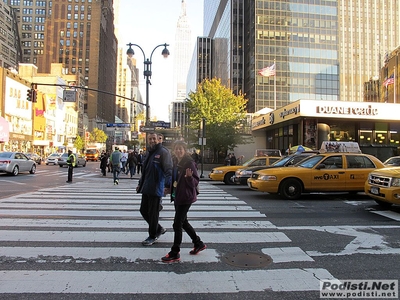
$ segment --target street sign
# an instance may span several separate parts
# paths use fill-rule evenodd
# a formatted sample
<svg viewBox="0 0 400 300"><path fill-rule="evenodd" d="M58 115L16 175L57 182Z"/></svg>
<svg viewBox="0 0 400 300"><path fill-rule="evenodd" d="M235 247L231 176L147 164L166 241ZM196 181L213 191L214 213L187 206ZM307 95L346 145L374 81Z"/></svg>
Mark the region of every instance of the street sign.
<svg viewBox="0 0 400 300"><path fill-rule="evenodd" d="M155 127L142 127L139 129L143 132L151 132L155 131Z"/></svg>
<svg viewBox="0 0 400 300"><path fill-rule="evenodd" d="M170 122L158 121L153 121L149 123L151 124L150 125L154 127L169 128L171 128L171 124Z"/></svg>
<svg viewBox="0 0 400 300"><path fill-rule="evenodd" d="M76 102L76 90L64 90L63 93L63 102Z"/></svg>

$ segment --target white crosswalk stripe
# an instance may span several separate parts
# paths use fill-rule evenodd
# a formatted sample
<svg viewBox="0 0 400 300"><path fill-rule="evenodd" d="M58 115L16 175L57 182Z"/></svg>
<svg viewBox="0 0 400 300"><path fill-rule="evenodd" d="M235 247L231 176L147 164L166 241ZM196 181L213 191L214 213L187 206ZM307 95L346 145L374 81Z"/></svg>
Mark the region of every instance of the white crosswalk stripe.
<svg viewBox="0 0 400 300"><path fill-rule="evenodd" d="M99 178L88 183L82 182L0 199L0 263L14 264L13 270L0 268L0 289L2 293L18 294L27 293L54 293L119 294L140 293L144 294L215 293L261 292L265 290L280 291L319 291L319 279L335 279L326 269L309 267L314 261L306 252L292 244L291 240L273 224L267 220L267 216L249 206L245 202L206 182L201 182L199 200L191 208L188 216L191 223L208 248L197 255L188 255L192 245L190 238L184 233L181 254L181 262L170 265L162 263L160 258L168 252L173 240L172 223L175 209L166 196L163 202L164 208L160 214L160 224L169 230L151 247L143 247L140 242L147 237L147 225L139 213L141 195L136 193L132 181L124 180L116 187L108 179ZM249 268L234 270L223 262L221 249L229 245L260 245L259 252L272 257L274 268ZM307 263L304 268L275 268L285 262ZM97 265L96 269L85 270L82 265ZM183 272L173 266L184 265L187 271ZM118 263L128 267L123 272L118 268ZM183 287L177 291L176 286Z"/></svg>

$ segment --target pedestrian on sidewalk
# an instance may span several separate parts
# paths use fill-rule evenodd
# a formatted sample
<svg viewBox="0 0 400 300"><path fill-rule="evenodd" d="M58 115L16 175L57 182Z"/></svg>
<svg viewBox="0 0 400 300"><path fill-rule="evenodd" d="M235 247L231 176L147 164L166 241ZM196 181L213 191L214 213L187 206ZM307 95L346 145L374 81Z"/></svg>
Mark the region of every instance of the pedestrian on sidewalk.
<svg viewBox="0 0 400 300"><path fill-rule="evenodd" d="M114 186L119 184L119 175L121 168L121 159L122 155L117 146L112 154L111 153L110 159L110 163L112 167L113 173Z"/></svg>
<svg viewBox="0 0 400 300"><path fill-rule="evenodd" d="M138 175L142 173L143 171L142 165L144 158L142 150L140 150L138 155L137 156L137 173Z"/></svg>
<svg viewBox="0 0 400 300"><path fill-rule="evenodd" d="M147 154L143 164L142 174L139 180L136 190L138 193L142 193L140 212L143 218L149 225L148 231L149 235L142 243L145 246L152 246L160 236L166 232L166 229L159 224L159 211L161 198L170 193L172 170L172 161L170 153L159 141L157 133L152 132L147 134L147 143L148 145Z"/></svg>
<svg viewBox="0 0 400 300"><path fill-rule="evenodd" d="M195 247L188 253L195 255L207 248L206 246L188 221L187 214L191 206L197 199L199 179L196 164L193 159L189 154L187 150L187 144L181 140L174 142L173 151L174 156L173 161L172 183L171 194L171 199L174 203L175 209L175 213L173 226L174 232L174 241L170 252L165 256L160 259L164 262L180 261L180 246L182 242L183 229L189 235Z"/></svg>

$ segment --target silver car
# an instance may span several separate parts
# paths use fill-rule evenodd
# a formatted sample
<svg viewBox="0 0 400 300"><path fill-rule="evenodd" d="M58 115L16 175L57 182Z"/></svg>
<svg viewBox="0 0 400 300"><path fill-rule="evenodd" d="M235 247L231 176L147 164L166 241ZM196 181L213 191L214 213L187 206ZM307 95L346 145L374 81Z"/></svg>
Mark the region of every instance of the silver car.
<svg viewBox="0 0 400 300"><path fill-rule="evenodd" d="M29 172L33 175L36 171L36 163L32 160L30 160L27 156L20 152L0 152L0 172L4 172L15 176L22 172Z"/></svg>
<svg viewBox="0 0 400 300"><path fill-rule="evenodd" d="M57 165L58 163L58 158L62 155L58 153L53 153L47 157L45 161L46 166L47 165L52 164Z"/></svg>
<svg viewBox="0 0 400 300"><path fill-rule="evenodd" d="M76 166L74 167L80 167L78 166L86 167L86 160L85 156L84 156L80 154L74 153L74 154L76 158ZM58 159L58 165L61 167L67 166L68 153L63 153Z"/></svg>

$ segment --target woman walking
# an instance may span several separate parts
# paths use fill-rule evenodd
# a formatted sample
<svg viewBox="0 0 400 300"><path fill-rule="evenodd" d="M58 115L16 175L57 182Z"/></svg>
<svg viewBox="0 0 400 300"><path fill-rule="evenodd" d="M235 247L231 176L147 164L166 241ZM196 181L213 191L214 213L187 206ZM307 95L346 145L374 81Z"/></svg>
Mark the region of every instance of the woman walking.
<svg viewBox="0 0 400 300"><path fill-rule="evenodd" d="M175 141L173 148L173 162L174 162L172 178L171 201L174 201L175 213L173 226L174 232L174 242L170 252L166 256L162 257L162 262L171 262L180 260L180 246L182 242L183 229L189 235L195 247L188 253L194 255L207 248L206 247L187 220L187 214L191 206L197 199L197 187L199 183L199 177L197 171L196 165L194 161L187 151L187 146L185 142L181 141Z"/></svg>

